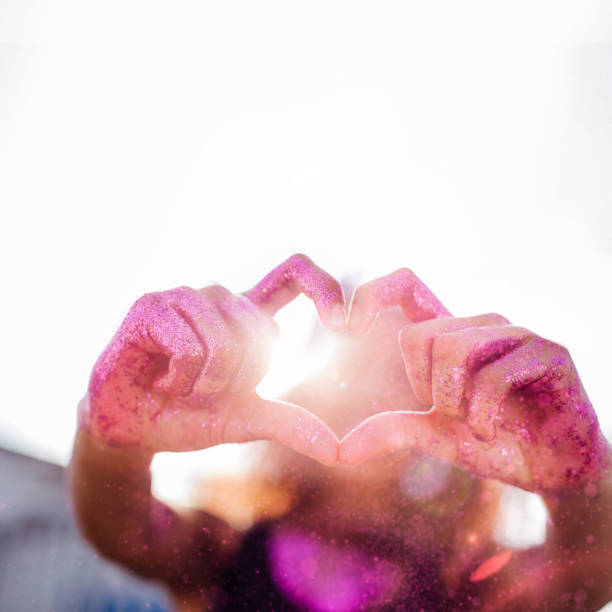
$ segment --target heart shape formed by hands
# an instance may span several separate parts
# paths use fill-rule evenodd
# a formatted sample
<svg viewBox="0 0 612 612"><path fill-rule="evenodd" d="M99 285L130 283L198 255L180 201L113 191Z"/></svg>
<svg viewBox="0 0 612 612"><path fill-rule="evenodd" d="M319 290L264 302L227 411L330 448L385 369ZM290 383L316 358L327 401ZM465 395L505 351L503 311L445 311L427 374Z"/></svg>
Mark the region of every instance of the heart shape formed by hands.
<svg viewBox="0 0 612 612"><path fill-rule="evenodd" d="M451 316L448 311L428 288L409 270L401 269L392 274L361 286L354 293L348 317L346 317L347 306L340 285L331 275L317 267L305 255L295 255L272 271L252 289L244 293L247 298L271 316L300 293L304 294L314 302L322 324L333 332L346 333L352 336L362 336L367 333L381 312L393 306L401 306L406 317L405 323ZM338 459L347 464L360 462L369 458L364 453L367 435L367 431L362 435L358 426L352 436L346 437L349 444L347 453L344 441L338 440ZM331 429L323 435L315 438L311 447L304 453L321 461L322 454L315 447L329 443ZM397 338L393 337L390 345L394 351L398 349ZM354 452L360 441L362 446L360 455ZM376 454L385 454L385 450L379 447L375 450ZM322 463L336 463L326 458ZM295 442L288 445L296 448ZM293 431L299 433L299 427Z"/></svg>
<svg viewBox="0 0 612 612"><path fill-rule="evenodd" d="M399 306L404 318L398 335L368 347L369 362L384 360L382 352L399 350L403 359L403 373L384 369L376 384L372 366L361 370L362 378L376 386L380 395L393 399L381 403L382 409L355 426L338 442L338 463L352 465L402 449L411 449L457 465L480 477L493 478L530 490L548 490L580 485L599 476L610 456L609 447L598 426L597 419L567 350L523 328L512 326L506 318L495 313L463 318L454 317L424 283L410 269L401 269L358 287L353 295L344 331L357 336L387 332L384 327L373 331L374 322L382 312ZM337 316L332 326L326 316L332 310L339 315L341 295L333 278L319 270L322 285L303 283L298 285L316 304L324 324L331 329L340 330ZM285 285L286 273L281 265L246 295L260 305L267 304L266 297ZM418 410L398 410L406 391L403 381L408 378ZM304 270L312 270L313 263L305 257L299 261Z"/></svg>
<svg viewBox="0 0 612 612"><path fill-rule="evenodd" d="M80 408L80 423L108 444L139 447L144 452L197 450L223 443L267 439L276 440L327 465L351 465L404 448L410 448L462 466L478 476L497 478L530 489L555 487L583 481L602 467L607 448L596 418L566 350L522 328L513 327L499 314L455 319L430 290L410 270L402 269L357 288L348 315L341 285L304 255L293 255L247 292L238 296L217 285L198 290L185 287L147 295L138 300L94 368L87 395ZM417 401L430 412L386 410L370 416L340 440L330 427L313 413L295 404L260 397L254 390L267 370L267 347L278 331L272 316L301 292L313 300L322 322L328 329L357 336L366 334L382 311L399 305L406 323L398 337L405 368L400 377L409 381ZM393 387L397 382L383 379L383 386ZM386 347L398 348L396 337Z"/></svg>

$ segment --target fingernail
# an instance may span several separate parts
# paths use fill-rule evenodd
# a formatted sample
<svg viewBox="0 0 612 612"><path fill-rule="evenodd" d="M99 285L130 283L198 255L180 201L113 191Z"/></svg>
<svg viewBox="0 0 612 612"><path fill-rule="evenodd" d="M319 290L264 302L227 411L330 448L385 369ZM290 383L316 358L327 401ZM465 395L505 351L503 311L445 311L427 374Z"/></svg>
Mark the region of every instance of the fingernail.
<svg viewBox="0 0 612 612"><path fill-rule="evenodd" d="M345 330L345 324L346 316L344 308L341 304L335 304L331 309L329 314L328 321L328 327L335 331L341 332Z"/></svg>

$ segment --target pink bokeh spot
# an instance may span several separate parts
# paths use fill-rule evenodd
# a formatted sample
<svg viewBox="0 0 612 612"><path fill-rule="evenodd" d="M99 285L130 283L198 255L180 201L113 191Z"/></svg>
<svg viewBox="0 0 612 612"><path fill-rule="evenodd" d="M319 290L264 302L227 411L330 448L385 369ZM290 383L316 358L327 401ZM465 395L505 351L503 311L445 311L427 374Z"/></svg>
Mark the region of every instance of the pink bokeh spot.
<svg viewBox="0 0 612 612"><path fill-rule="evenodd" d="M318 540L316 535L307 535L295 530L280 530L271 537L268 548L272 578L288 599L296 605L313 612L353 612L375 602L389 600L398 588L401 577L399 568L387 561L367 556L355 548L347 545L339 546Z"/></svg>

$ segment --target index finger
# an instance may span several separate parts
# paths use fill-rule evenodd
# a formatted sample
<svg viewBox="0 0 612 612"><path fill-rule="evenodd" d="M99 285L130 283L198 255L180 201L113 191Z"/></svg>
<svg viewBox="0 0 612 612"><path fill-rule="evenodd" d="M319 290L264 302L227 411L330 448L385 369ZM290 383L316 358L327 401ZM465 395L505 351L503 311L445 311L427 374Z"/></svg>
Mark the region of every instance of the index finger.
<svg viewBox="0 0 612 612"><path fill-rule="evenodd" d="M346 314L346 307L344 295L341 286L333 277L313 263L311 259L302 254L295 254L274 269L252 288L243 294L251 301L271 316L302 293L313 300L322 323L334 331L343 331Z"/></svg>
<svg viewBox="0 0 612 612"><path fill-rule="evenodd" d="M348 330L354 333L366 333L382 309L394 306L400 306L408 319L412 322L420 322L431 319L451 316L451 314L427 286L410 270L406 268L401 268L397 271L364 284L356 289L351 302L347 323Z"/></svg>

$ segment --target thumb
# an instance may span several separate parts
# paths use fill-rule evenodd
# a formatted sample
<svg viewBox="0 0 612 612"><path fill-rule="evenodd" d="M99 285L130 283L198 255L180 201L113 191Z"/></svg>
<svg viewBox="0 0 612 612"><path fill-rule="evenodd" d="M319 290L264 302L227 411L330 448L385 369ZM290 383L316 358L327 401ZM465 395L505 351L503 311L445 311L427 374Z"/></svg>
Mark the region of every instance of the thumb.
<svg viewBox="0 0 612 612"><path fill-rule="evenodd" d="M325 465L336 465L338 458L339 440L332 430L316 416L302 407L286 402L275 400L265 400L253 392L247 401L241 402L240 407L233 411L231 421L225 428L223 442L243 442L255 440L275 440Z"/></svg>
<svg viewBox="0 0 612 612"><path fill-rule="evenodd" d="M432 412L424 413L401 411L391 411L374 415L362 422L342 439L339 452L339 461L346 465L353 465L403 449L412 449L445 461L454 462L457 454L457 441L445 431L441 431Z"/></svg>

